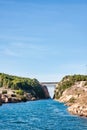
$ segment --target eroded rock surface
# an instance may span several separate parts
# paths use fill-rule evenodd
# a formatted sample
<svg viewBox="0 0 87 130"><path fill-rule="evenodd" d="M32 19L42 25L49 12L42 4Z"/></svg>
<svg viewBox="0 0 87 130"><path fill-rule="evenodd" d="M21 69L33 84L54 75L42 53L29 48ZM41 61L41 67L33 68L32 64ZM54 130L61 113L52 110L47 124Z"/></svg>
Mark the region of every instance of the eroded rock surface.
<svg viewBox="0 0 87 130"><path fill-rule="evenodd" d="M79 74L79 77L78 75L79 79L75 79L76 78L77 78L76 74L75 76L72 77L70 76L67 77L65 81L65 77L56 87L54 98L60 102L66 103L65 104L70 107L68 107L68 111L73 114L81 116L87 116L87 76L84 76L86 77L82 76L81 74L81 78ZM84 80L85 81L82 81L83 77L84 77ZM74 80L73 79L74 77Z"/></svg>

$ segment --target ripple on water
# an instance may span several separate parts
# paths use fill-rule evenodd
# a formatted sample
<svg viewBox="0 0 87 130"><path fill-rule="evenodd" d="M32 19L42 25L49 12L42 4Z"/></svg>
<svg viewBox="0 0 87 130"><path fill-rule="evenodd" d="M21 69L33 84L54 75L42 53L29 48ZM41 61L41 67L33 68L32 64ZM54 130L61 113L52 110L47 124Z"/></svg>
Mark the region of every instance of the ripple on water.
<svg viewBox="0 0 87 130"><path fill-rule="evenodd" d="M39 100L41 101L27 102L25 103L9 104L2 105L0 108L0 130L87 130L87 118L84 118L76 116L71 115L67 112L67 108L64 104L56 102L57 101L49 100Z"/></svg>

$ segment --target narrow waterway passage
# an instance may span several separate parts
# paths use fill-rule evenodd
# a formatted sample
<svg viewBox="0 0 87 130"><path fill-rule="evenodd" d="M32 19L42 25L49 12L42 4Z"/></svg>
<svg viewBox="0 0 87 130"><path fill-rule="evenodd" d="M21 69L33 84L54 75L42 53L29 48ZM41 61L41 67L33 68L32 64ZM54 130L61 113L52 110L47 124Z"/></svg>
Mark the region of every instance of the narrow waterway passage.
<svg viewBox="0 0 87 130"><path fill-rule="evenodd" d="M51 98L53 98L54 94L54 91L56 87L56 84L43 84L47 86L48 91Z"/></svg>
<svg viewBox="0 0 87 130"><path fill-rule="evenodd" d="M76 116L71 115L67 112L67 108L64 104L56 102L56 101L50 99L48 100L31 101L29 102L23 103L9 104L5 104L0 107L0 130L87 130L87 118L84 118Z"/></svg>

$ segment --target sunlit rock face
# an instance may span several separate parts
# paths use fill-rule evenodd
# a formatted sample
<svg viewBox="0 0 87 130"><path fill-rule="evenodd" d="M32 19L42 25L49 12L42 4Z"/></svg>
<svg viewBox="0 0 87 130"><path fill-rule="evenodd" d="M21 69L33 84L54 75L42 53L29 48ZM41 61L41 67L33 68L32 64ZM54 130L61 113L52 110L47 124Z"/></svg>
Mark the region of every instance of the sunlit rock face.
<svg viewBox="0 0 87 130"><path fill-rule="evenodd" d="M62 102L63 102L67 105L69 106L68 109L68 110L70 113L82 116L87 116L87 99L86 101L87 97L87 76L81 75L76 75L72 76L68 76L64 78L63 79L57 86L55 90L54 98L59 101Z"/></svg>

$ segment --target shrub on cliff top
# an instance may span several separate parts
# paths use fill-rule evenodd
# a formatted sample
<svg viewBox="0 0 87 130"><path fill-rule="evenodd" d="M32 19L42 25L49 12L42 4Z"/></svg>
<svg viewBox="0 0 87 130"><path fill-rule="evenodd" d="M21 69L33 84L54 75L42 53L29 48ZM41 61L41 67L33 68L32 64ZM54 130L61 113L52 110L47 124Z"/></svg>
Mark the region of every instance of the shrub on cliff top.
<svg viewBox="0 0 87 130"><path fill-rule="evenodd" d="M2 94L7 94L7 90L2 90Z"/></svg>

